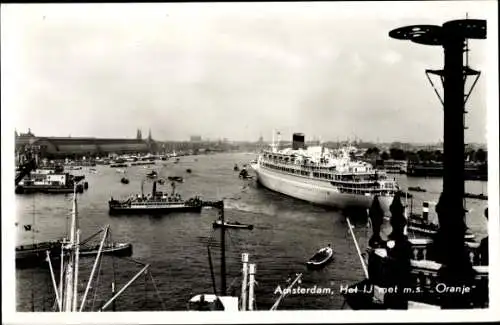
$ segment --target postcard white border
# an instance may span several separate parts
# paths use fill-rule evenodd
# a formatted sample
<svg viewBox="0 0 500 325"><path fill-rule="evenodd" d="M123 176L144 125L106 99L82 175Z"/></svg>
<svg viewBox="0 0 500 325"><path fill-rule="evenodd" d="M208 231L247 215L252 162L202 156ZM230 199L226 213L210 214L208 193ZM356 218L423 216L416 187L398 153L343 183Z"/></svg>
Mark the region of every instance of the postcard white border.
<svg viewBox="0 0 500 325"><path fill-rule="evenodd" d="M487 19L488 29L488 37L487 41L489 67L485 77L487 81L487 123L489 174L488 188L489 200L490 286L490 308L459 311L438 310L434 311L421 310L415 311L352 311L348 310L332 311L281 311L271 312L261 311L240 313L152 312L88 313L69 314L59 313L25 313L15 312L15 273L14 263L15 229L13 220L15 205L14 193L12 184L14 164L11 154L14 150L14 128L12 116L16 113L8 110L9 102L13 95L10 91L6 73L13 73L6 64L2 66L2 170L2 317L5 324L155 324L176 323L180 324L197 323L215 324L238 323L303 323L404 322L447 322L452 321L471 322L496 320L500 317L497 311L500 304L500 292L492 288L500 288L499 265L498 261L500 224L499 219L499 151L498 65L498 6L496 1L480 1L488 13L482 17L470 17L480 19ZM386 16L386 10L402 9L407 14L412 13L412 8L425 7L426 3L419 2L361 3L344 3L341 8L337 2L323 3L234 3L226 4L210 3L202 5L196 4L165 4L165 10L189 10L194 14L201 14L210 10L220 10L224 15L237 13L248 9L265 10L276 10L280 12L304 15L320 6L326 12L333 10L356 18L380 16ZM120 4L120 10L125 9L135 13L150 10L152 4ZM21 5L2 5L2 27L6 16L23 5L23 10L32 6L41 6L36 4ZM90 4L86 6L99 6L102 15L117 12L115 4ZM1 62L15 62L15 53L2 51ZM443 17L446 17L446 10L452 1L448 1L442 7ZM69 6L64 4L45 5L57 11L58 6ZM2 28L2 41L6 34ZM458 19L461 17L450 17L450 19ZM361 12L359 4L364 8Z"/></svg>

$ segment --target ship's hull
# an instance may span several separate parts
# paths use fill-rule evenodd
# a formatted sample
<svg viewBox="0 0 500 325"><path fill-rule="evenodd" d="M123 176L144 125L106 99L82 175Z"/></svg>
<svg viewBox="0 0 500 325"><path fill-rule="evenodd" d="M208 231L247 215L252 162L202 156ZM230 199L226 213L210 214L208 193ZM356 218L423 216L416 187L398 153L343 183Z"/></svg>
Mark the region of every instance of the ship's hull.
<svg viewBox="0 0 500 325"><path fill-rule="evenodd" d="M109 214L113 215L134 214L142 214L155 215L166 214L174 212L201 212L202 206L195 206L180 204L177 205L163 206L135 206L127 207L113 206L109 206Z"/></svg>
<svg viewBox="0 0 500 325"><path fill-rule="evenodd" d="M22 268L47 266L46 255L49 250L52 261L56 262L60 260L61 248L61 243L51 242L53 243L42 243L38 244L38 247L34 248L19 246L16 250L16 268ZM133 248L131 243L124 243L113 246L104 246L101 253L105 255L122 256L131 256ZM93 256L97 256L99 249L99 245L88 247L82 246L80 249L80 257Z"/></svg>
<svg viewBox="0 0 500 325"><path fill-rule="evenodd" d="M42 193L56 194L73 193L74 191L73 186L62 186L40 185L18 185L15 189L15 193L18 194ZM76 189L78 193L83 193L83 187L80 183Z"/></svg>
<svg viewBox="0 0 500 325"><path fill-rule="evenodd" d="M257 181L266 188L279 193L315 204L342 209L357 208L363 208L367 209L372 205L374 195L367 195L348 193L341 193L334 187L330 183L306 177L298 177L281 173L274 172L274 171L262 168L257 164L250 165L257 175ZM383 210L386 215L390 215L389 207L392 202L393 196L379 196L379 201Z"/></svg>

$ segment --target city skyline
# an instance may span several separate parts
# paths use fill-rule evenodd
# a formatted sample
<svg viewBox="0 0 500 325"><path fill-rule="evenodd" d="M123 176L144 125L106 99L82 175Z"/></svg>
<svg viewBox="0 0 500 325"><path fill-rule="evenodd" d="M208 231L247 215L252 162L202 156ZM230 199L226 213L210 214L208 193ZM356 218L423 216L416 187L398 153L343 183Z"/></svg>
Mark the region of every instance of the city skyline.
<svg viewBox="0 0 500 325"><path fill-rule="evenodd" d="M447 20L464 18L466 12L472 18L488 18L487 2L393 3L390 13L377 3L316 3L306 6L298 4L283 6L197 4L136 6L124 3L123 10L87 5L58 6L38 5L22 11L11 8L2 16L4 58L10 63L1 79L8 80L6 105L13 116L13 124L20 133L30 127L36 135L51 136L134 137L136 129L152 130L153 138L164 141L185 141L193 134L210 139L227 138L236 141L254 141L261 136L269 142L273 129L281 130L284 140L296 132L305 133L308 139L319 138L329 141L359 138L366 141L387 142L435 143L442 140L442 107L424 74L425 68L440 69L443 64L442 52L435 48L409 45L389 38L388 33L392 28L412 24L441 24ZM468 102L466 142L486 143L486 44L471 42L470 67L484 72Z"/></svg>

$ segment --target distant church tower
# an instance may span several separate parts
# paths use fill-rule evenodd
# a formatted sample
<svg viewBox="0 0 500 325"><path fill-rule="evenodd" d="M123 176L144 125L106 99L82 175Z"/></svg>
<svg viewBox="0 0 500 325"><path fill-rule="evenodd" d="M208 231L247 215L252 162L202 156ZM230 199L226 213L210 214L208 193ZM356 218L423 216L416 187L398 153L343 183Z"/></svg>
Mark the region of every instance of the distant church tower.
<svg viewBox="0 0 500 325"><path fill-rule="evenodd" d="M142 133L140 129L137 129L137 134L136 138L139 140L143 139L142 138Z"/></svg>
<svg viewBox="0 0 500 325"><path fill-rule="evenodd" d="M152 138L151 129L149 129L148 137L147 140L146 139L150 152L156 152L158 148L157 149L157 144L155 142Z"/></svg>

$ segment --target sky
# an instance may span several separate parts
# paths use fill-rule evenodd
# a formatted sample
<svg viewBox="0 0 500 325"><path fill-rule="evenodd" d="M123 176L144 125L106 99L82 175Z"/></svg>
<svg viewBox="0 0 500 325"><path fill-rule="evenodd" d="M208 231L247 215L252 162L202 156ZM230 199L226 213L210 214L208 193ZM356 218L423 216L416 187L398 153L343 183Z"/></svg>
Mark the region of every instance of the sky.
<svg viewBox="0 0 500 325"><path fill-rule="evenodd" d="M442 140L442 107L424 73L425 69L443 68L443 52L441 47L427 46L389 38L388 31L405 25L424 24L440 25L446 21L466 17L489 20L497 5L493 1L399 2L382 2L280 3L142 4L2 5L2 116L9 114L9 127L23 133L29 128L37 136L54 136L135 137L138 127L146 137L149 129L156 140L188 140L190 135L199 135L204 138L255 141L261 136L270 141L273 129L281 131L282 138L290 138L293 132L305 133L306 137L332 141L357 138L367 141L437 142ZM486 93L488 78L488 41L471 41L470 65L483 73L468 103L466 142L486 143Z"/></svg>

